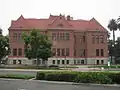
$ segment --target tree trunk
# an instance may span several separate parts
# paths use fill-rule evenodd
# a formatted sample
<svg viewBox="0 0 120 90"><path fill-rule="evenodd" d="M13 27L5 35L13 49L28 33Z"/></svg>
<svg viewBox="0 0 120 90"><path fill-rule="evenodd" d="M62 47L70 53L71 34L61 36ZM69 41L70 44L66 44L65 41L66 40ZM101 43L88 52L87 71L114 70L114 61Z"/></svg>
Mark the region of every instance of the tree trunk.
<svg viewBox="0 0 120 90"><path fill-rule="evenodd" d="M47 67L47 60L43 59L42 60L43 63L42 63L44 67L48 68Z"/></svg>
<svg viewBox="0 0 120 90"><path fill-rule="evenodd" d="M2 60L0 58L0 65L1 67L1 62Z"/></svg>
<svg viewBox="0 0 120 90"><path fill-rule="evenodd" d="M112 59L113 59L111 54L111 63L113 64L113 60Z"/></svg>
<svg viewBox="0 0 120 90"><path fill-rule="evenodd" d="M38 67L39 65L39 58L37 58L37 63L36 63Z"/></svg>
<svg viewBox="0 0 120 90"><path fill-rule="evenodd" d="M115 59L115 31L113 29L113 47L114 45L113 50L113 55ZM116 61L115 62L116 64Z"/></svg>

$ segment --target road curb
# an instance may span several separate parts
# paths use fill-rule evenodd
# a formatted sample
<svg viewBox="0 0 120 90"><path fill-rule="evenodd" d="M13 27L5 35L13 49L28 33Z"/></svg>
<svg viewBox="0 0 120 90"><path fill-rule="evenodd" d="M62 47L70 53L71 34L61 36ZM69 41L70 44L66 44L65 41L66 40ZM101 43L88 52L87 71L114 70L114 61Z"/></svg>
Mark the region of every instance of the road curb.
<svg viewBox="0 0 120 90"><path fill-rule="evenodd" d="M116 88L120 88L120 84L98 84L84 83L80 83L68 82L64 82L52 81L40 80L36 80L28 79L30 80L20 79L14 79L4 78L0 78L0 80L11 81L19 80L23 81L21 80L33 82L38 82L51 84L55 84L68 85L79 85L88 86L99 87L103 87Z"/></svg>
<svg viewBox="0 0 120 90"><path fill-rule="evenodd" d="M70 85L79 85L90 86L103 87L115 87L120 88L120 85L118 84L98 84L84 83L80 83L68 82L64 82L52 81L38 80L32 80L36 82L48 83L57 84Z"/></svg>

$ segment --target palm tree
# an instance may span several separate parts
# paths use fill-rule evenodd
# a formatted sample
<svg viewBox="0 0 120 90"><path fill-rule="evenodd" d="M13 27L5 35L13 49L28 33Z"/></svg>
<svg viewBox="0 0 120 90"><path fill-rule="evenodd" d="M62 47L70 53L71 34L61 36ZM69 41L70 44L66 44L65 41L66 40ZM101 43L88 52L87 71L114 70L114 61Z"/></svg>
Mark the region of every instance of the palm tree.
<svg viewBox="0 0 120 90"><path fill-rule="evenodd" d="M115 44L115 32L118 28L118 27L117 23L115 19L111 19L108 25L108 29L109 27L110 31L113 31L113 44Z"/></svg>
<svg viewBox="0 0 120 90"><path fill-rule="evenodd" d="M113 48L115 45L115 31L117 31L118 27L117 21L114 19L112 19L109 21L108 28L111 30L109 31L113 31ZM114 49L113 52L114 54Z"/></svg>
<svg viewBox="0 0 120 90"><path fill-rule="evenodd" d="M117 20L117 27L120 31L120 15L119 18Z"/></svg>

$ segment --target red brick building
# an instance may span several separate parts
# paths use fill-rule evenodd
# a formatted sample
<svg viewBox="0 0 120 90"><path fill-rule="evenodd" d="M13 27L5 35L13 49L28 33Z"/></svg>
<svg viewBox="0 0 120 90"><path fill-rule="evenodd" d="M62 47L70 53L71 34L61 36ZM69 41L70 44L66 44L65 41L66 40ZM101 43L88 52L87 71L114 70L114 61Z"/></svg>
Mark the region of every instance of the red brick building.
<svg viewBox="0 0 120 90"><path fill-rule="evenodd" d="M51 15L46 19L41 19L25 18L21 15L18 19L11 22L11 26L9 28L10 43L11 53L9 56L8 64L34 64L36 63L35 60L28 60L28 59L24 57L24 44L21 37L22 32L24 32L28 33L33 29L39 29L41 33L47 34L48 35L50 40L52 40L53 43L52 50L57 53L56 54L55 56L48 59L48 64L51 65L55 64L59 65L74 64L107 64L108 58L108 54L107 35L107 30L94 18L93 18L90 20L73 20L73 18L68 15L66 18L64 15L55 16ZM42 64L41 60L40 63L41 64Z"/></svg>

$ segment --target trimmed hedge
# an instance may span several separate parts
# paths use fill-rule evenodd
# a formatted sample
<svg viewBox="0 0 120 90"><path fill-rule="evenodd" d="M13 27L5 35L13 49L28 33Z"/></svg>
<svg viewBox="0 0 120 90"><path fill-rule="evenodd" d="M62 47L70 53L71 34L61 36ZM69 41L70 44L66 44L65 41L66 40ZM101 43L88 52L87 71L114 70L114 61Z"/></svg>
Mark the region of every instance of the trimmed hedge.
<svg viewBox="0 0 120 90"><path fill-rule="evenodd" d="M25 75L13 74L6 74L4 75L0 75L0 78L5 78L18 79L30 79L35 77L30 75Z"/></svg>
<svg viewBox="0 0 120 90"><path fill-rule="evenodd" d="M72 72L66 71L68 72L37 72L36 78L37 80L41 80L56 81L61 81L70 82L85 83L90 83L105 84L114 84L112 83L120 84L120 73L103 72Z"/></svg>

